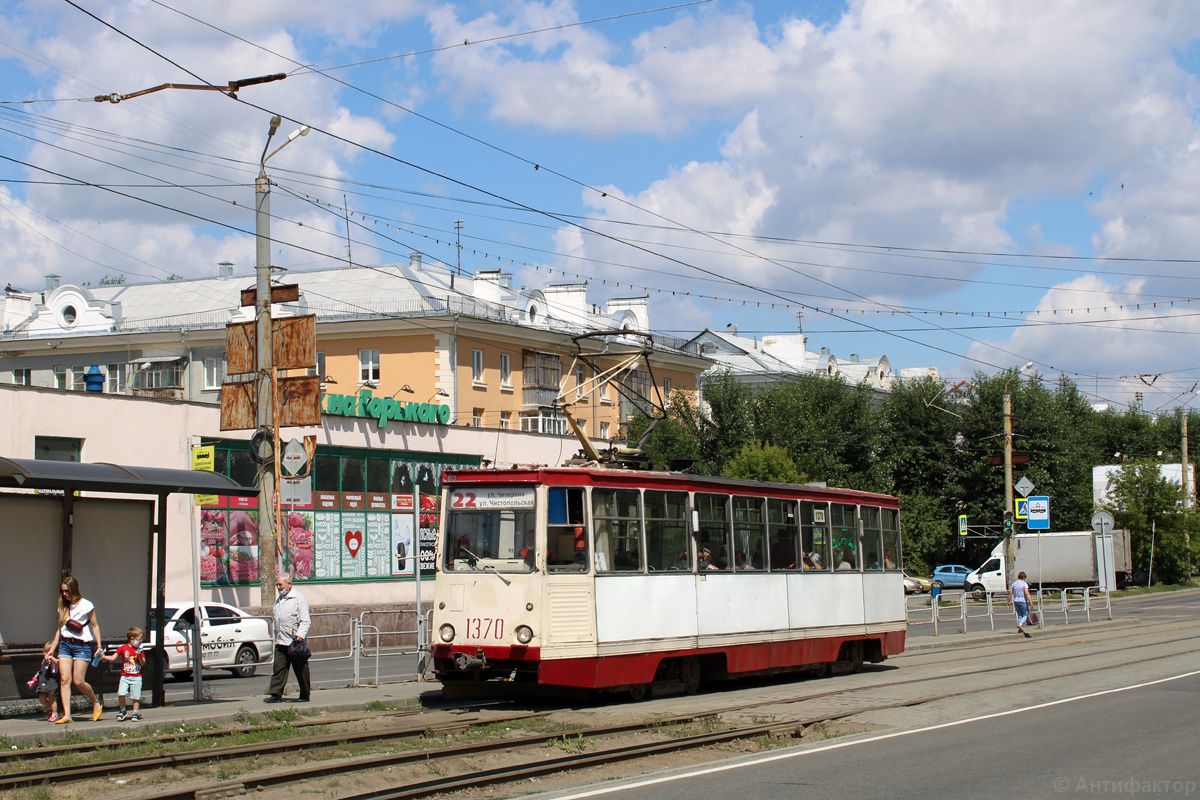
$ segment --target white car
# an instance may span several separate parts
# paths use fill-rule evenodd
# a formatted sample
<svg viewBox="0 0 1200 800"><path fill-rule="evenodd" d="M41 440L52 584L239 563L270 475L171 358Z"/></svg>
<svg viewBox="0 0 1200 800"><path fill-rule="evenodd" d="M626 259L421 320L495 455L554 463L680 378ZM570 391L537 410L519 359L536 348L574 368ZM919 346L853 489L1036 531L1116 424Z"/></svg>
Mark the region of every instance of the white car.
<svg viewBox="0 0 1200 800"><path fill-rule="evenodd" d="M201 606L201 623L202 661L204 669L229 669L236 676L246 678L255 675L257 663L273 657L273 641L267 620L250 616L236 607L220 603L204 602ZM192 661L189 643L194 621L194 610L191 602L167 602L165 609L166 624L164 642L168 657L167 670L177 679L188 679L191 673ZM146 640L151 648L155 642L155 636L152 630Z"/></svg>

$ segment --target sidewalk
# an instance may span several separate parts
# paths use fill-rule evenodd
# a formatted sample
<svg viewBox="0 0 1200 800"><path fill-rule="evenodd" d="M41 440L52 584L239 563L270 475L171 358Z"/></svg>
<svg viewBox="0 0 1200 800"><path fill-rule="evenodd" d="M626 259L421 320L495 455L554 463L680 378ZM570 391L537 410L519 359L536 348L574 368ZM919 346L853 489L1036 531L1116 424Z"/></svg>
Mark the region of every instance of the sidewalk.
<svg viewBox="0 0 1200 800"><path fill-rule="evenodd" d="M424 702L438 702L441 696L441 685L437 682L406 682L373 687L358 687L312 690L311 702L303 704L293 702L294 694L278 704L264 704L262 695L241 698L204 701L175 701L158 708L142 705L142 721L116 721L115 695L108 697L103 716L98 722L91 721L90 711L73 712L73 723L60 725L48 723L44 715L3 716L0 720L0 742L6 749L13 746L55 742L71 733L78 737L105 738L146 735L162 728L186 725L197 726L212 723L222 726L237 724L238 718L247 715L262 717L265 713L292 710L307 716L322 713L364 711L368 704L376 703L397 708L418 707Z"/></svg>
<svg viewBox="0 0 1200 800"><path fill-rule="evenodd" d="M905 653L908 653L966 645L1007 641L1023 641L1024 637L1018 634L1012 626L994 631L990 630L969 631L966 633L946 631L936 636L929 635L916 637L910 636L906 638ZM1142 621L1137 618L1125 618L1116 620L1099 620L1091 622L1080 622L1069 624L1048 624L1044 627L1027 627L1031 640L1042 639L1050 639L1083 631L1098 630L1109 630L1140 626Z"/></svg>

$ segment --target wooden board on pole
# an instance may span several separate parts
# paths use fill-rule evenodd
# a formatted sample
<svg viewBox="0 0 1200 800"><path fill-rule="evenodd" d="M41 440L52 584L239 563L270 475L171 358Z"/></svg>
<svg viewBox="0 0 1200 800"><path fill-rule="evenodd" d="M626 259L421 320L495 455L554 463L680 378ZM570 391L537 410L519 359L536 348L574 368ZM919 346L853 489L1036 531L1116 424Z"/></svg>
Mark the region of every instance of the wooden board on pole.
<svg viewBox="0 0 1200 800"><path fill-rule="evenodd" d="M274 367L282 370L316 368L315 331L315 315L296 316L272 319L272 354ZM255 321L231 323L226 326L226 344L227 374L234 375L253 373L256 369Z"/></svg>
<svg viewBox="0 0 1200 800"><path fill-rule="evenodd" d="M297 283L288 285L272 285L271 290L271 300L273 304L292 302L299 302L299 288ZM257 301L257 288L242 289L241 296L241 306L255 306Z"/></svg>
<svg viewBox="0 0 1200 800"><path fill-rule="evenodd" d="M276 406L278 413L280 427L305 426L320 425L320 378L316 376L296 376L278 379L279 387Z"/></svg>
<svg viewBox="0 0 1200 800"><path fill-rule="evenodd" d="M221 392L220 430L224 431L231 430L253 430L257 428L256 413L255 382L251 381L244 382L227 382L222 385Z"/></svg>

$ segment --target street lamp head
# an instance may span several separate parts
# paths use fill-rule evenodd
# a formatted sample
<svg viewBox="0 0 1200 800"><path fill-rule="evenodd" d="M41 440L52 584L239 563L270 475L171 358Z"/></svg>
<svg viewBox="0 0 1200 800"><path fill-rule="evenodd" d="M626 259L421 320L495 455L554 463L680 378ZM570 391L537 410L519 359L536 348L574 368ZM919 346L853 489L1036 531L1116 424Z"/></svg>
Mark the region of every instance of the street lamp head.
<svg viewBox="0 0 1200 800"><path fill-rule="evenodd" d="M289 134L288 139L289 142L292 141L299 136L306 136L310 130L310 126L305 125Z"/></svg>
<svg viewBox="0 0 1200 800"><path fill-rule="evenodd" d="M282 119L280 115L273 115L269 124L269 137L275 134L282 123Z"/></svg>
<svg viewBox="0 0 1200 800"><path fill-rule="evenodd" d="M1033 363L1034 362L1030 361L1020 368L1020 372L1025 370L1033 367Z"/></svg>

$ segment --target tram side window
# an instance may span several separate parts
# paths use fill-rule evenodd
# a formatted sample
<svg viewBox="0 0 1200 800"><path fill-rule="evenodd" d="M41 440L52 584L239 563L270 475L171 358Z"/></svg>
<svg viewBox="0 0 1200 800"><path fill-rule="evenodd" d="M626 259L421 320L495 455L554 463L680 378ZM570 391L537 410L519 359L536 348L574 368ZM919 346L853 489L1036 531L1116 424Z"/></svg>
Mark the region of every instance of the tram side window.
<svg viewBox="0 0 1200 800"><path fill-rule="evenodd" d="M796 501L790 500L769 499L767 503L770 548L769 555L771 569L775 571L800 569L798 554L798 542L799 530ZM738 569L754 569L752 565L739 563Z"/></svg>
<svg viewBox="0 0 1200 800"><path fill-rule="evenodd" d="M866 570L873 571L883 570L882 526L880 508L871 506L861 506L862 522L862 540L861 551L863 555L863 565Z"/></svg>
<svg viewBox="0 0 1200 800"><path fill-rule="evenodd" d="M668 492L647 490L643 499L645 509L647 564L651 571L676 570L690 570L690 551L688 537L688 495L684 492Z"/></svg>
<svg viewBox="0 0 1200 800"><path fill-rule="evenodd" d="M734 496L733 501L733 525L735 560L738 550L746 555L749 565L754 569L766 569L768 565L764 543L765 536L763 510L764 498Z"/></svg>
<svg viewBox="0 0 1200 800"><path fill-rule="evenodd" d="M566 572L588 571L588 541L585 520L585 490L581 488L551 487L548 492L547 526L548 536L547 564L549 571Z"/></svg>
<svg viewBox="0 0 1200 800"><path fill-rule="evenodd" d="M898 509L881 509L882 531L884 554L883 568L889 570L900 569L901 561L899 517Z"/></svg>
<svg viewBox="0 0 1200 800"><path fill-rule="evenodd" d="M695 498L699 519L699 529L697 537L697 553L701 556L698 567L702 570L732 569L732 563L729 556L731 550L730 499L727 495L697 494ZM702 557L706 550L709 556L707 560Z"/></svg>
<svg viewBox="0 0 1200 800"><path fill-rule="evenodd" d="M859 570L859 548L857 522L857 507L853 505L831 504L831 541L833 552L833 566L835 570Z"/></svg>
<svg viewBox="0 0 1200 800"><path fill-rule="evenodd" d="M803 569L808 570L828 571L832 563L830 557L829 508L828 503L801 502L801 510Z"/></svg>
<svg viewBox="0 0 1200 800"><path fill-rule="evenodd" d="M627 490L594 489L593 494L593 517L595 528L595 561L597 572L640 572L642 568L642 553L640 531L640 498L637 490Z"/></svg>

